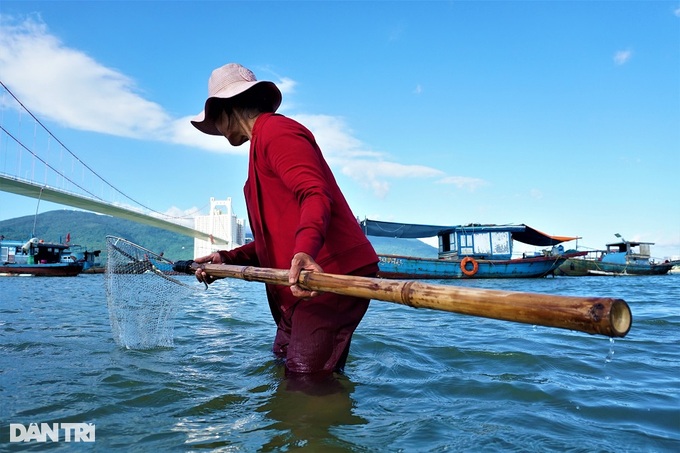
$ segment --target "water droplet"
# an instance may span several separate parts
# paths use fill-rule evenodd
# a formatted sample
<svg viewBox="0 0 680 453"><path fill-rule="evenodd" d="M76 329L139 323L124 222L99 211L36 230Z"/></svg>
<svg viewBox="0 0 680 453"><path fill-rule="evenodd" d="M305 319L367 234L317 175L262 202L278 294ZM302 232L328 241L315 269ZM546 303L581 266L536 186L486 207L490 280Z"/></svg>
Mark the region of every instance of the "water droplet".
<svg viewBox="0 0 680 453"><path fill-rule="evenodd" d="M610 338L610 347L607 355L605 359L605 363L610 363L613 359L614 353L614 345L615 343L614 338Z"/></svg>

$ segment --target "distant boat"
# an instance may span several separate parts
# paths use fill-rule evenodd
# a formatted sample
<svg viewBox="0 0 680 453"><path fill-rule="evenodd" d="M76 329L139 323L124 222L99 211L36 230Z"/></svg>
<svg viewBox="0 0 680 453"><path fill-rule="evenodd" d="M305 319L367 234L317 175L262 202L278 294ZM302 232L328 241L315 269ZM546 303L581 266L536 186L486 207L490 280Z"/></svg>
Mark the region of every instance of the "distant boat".
<svg viewBox="0 0 680 453"><path fill-rule="evenodd" d="M591 276L595 275L604 276L641 275L665 275L675 266L680 265L680 260L671 261L671 260L658 261L652 260L650 252L653 242L627 241L617 234L620 241L606 244L606 250L589 250L586 255L576 258L570 258L561 265L555 273L556 275L575 276Z"/></svg>
<svg viewBox="0 0 680 453"><path fill-rule="evenodd" d="M70 252L69 245L45 242L32 237L28 242L8 240L3 238L0 242L0 275L62 276L75 276L81 273L83 269L83 263L78 261Z"/></svg>
<svg viewBox="0 0 680 453"><path fill-rule="evenodd" d="M101 250L96 250L90 251L79 245L70 245L71 255L75 257L76 261L83 263L83 273L103 273L105 269L101 262L98 259L101 253Z"/></svg>
<svg viewBox="0 0 680 453"><path fill-rule="evenodd" d="M161 273L167 275L183 275L183 273L178 272L173 269L174 262L163 258L163 253L159 254L146 250L146 253L135 256L126 254L117 249L118 252L121 256L129 259L129 261L123 262L117 262L108 266L108 272L119 274L130 274Z"/></svg>
<svg viewBox="0 0 680 453"><path fill-rule="evenodd" d="M452 226L423 225L375 221L366 219L360 223L366 235L399 238L422 238L437 237L439 244L438 258L415 257L390 254L379 254L379 276L383 278L428 279L497 278L536 278L550 275L569 258L587 254L574 250L565 251L561 243L578 239L578 237L551 236L525 225L487 225L475 224ZM551 249L524 255L520 258L513 258L513 246L515 241L534 246L551 246Z"/></svg>

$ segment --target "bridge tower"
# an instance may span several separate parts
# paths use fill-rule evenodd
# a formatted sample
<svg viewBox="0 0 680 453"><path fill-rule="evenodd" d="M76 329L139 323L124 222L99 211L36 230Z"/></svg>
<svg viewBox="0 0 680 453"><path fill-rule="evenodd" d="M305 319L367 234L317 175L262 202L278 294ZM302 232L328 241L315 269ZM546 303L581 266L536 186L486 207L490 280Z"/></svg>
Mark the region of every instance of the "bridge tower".
<svg viewBox="0 0 680 453"><path fill-rule="evenodd" d="M213 196L210 199L210 211L208 215L195 217L194 228L199 231L209 234L214 237L222 238L227 240L228 244L214 244L209 241L200 239L194 239L194 258L204 256L219 250L230 250L245 244L245 224L243 219L238 219L232 209L232 201L230 197L225 200L216 200Z"/></svg>

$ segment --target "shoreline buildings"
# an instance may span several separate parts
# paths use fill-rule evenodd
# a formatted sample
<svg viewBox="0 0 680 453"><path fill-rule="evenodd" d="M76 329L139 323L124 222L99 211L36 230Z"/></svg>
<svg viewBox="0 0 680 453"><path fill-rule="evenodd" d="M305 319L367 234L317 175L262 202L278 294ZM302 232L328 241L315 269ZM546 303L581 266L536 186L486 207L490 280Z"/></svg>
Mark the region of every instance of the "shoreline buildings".
<svg viewBox="0 0 680 453"><path fill-rule="evenodd" d="M194 224L194 228L199 231L209 234L213 237L225 239L227 244L217 244L201 239L194 239L194 258L208 255L219 250L230 250L245 244L245 221L238 218L233 212L231 198L224 200L216 200L213 196L210 199L210 211L208 215L195 217Z"/></svg>

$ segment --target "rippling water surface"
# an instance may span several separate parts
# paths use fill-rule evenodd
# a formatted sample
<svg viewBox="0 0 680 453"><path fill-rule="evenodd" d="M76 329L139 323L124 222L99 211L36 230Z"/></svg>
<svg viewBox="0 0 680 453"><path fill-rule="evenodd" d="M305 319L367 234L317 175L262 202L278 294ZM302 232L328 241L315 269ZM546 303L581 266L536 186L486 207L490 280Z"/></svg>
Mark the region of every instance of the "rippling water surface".
<svg viewBox="0 0 680 453"><path fill-rule="evenodd" d="M339 378L339 391L314 396L289 389L282 368L269 353L275 328L268 311L262 284L231 280L221 281L182 300L175 315L174 347L139 351L121 348L113 341L102 275L83 275L72 278L0 277L0 450L41 449L47 445L36 443L9 444L9 423L93 423L96 427L96 442L76 445L82 450L159 451L349 451L680 451L680 274L652 277L599 277L437 282L495 289L569 295L621 297L629 303L635 319L628 337L614 340L577 332L411 308L375 300L355 335L345 375ZM48 446L71 450L76 444L61 442Z"/></svg>

